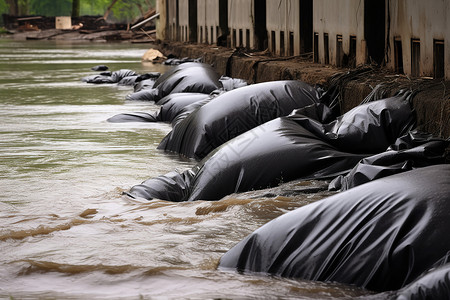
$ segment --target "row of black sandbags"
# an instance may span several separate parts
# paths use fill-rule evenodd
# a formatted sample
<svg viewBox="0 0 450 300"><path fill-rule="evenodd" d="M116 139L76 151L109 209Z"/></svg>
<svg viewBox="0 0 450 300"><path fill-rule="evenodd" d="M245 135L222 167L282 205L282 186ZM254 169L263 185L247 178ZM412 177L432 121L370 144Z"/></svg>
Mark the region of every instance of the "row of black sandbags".
<svg viewBox="0 0 450 300"><path fill-rule="evenodd" d="M104 72L98 75L89 76L81 79L88 83L116 83L120 85L134 85L134 92L126 97L129 100L152 101L161 106L160 110L155 112L140 112L119 114L108 119L109 122L171 122L174 124L180 121L192 112L212 99L224 92L248 85L244 80L231 78L218 75L210 65L199 63L183 63L162 74L154 72L140 75L131 70L124 69L112 72ZM95 70L100 69L95 66Z"/></svg>
<svg viewBox="0 0 450 300"><path fill-rule="evenodd" d="M133 197L154 198L176 201L204 199L217 200L230 193L274 186L281 182L301 178L331 178L340 175L329 186L334 189L347 189L378 178L385 178L300 209L270 223L244 240L223 257L220 264L221 268L307 279L348 283L379 291L403 289L384 296L394 297L448 294L448 267L445 263L449 244L439 242L448 236L448 224L441 221L449 216L449 165L421 168L429 165L443 163L448 141L411 131L415 126L415 116L410 104L410 94L404 94L362 105L337 118L321 100L320 92L302 83L289 81L254 85L207 99L206 103L175 125L171 135L178 135L181 147L200 149L198 158L207 155L197 166L182 173L174 172L152 179L132 188L128 194ZM421 274L434 267L439 269L415 281ZM298 109L288 116L290 100ZM431 287L427 290L419 287L423 282ZM431 249L431 255L426 254L428 245Z"/></svg>
<svg viewBox="0 0 450 300"><path fill-rule="evenodd" d="M397 96L361 105L328 123L324 123L332 115L325 105L318 103L294 111L291 115L274 119L258 126L255 120L248 121L235 115L230 115L228 120L220 118L216 122L227 122L233 126L235 123L245 128L244 124L254 128L234 137L230 134L211 136L218 140L217 144L225 143L216 148L193 168L180 173L174 172L151 179L133 187L127 194L132 197L153 198L172 201L217 200L229 194L276 186L280 183L298 179L328 179L347 174L334 180L330 188L343 189L363 183L376 178L433 164L443 163L445 159L445 149L448 145L447 141L411 131L415 126L415 117L407 94ZM182 134L179 139L182 143L208 149L201 144L204 134L199 135L191 134ZM206 105L178 124L182 124L195 117ZM229 119L238 121L230 123ZM353 167L358 168L350 172Z"/></svg>
<svg viewBox="0 0 450 300"><path fill-rule="evenodd" d="M282 181L303 178L327 178L346 173L355 165L359 167L345 177L339 177L332 184L332 189L344 189L375 178L421 166L442 161L446 141L434 140L429 136L424 137L408 132L414 127L415 119L407 95L400 96L361 106L338 118L322 102L322 96L315 88L298 81L276 81L249 86L221 94L209 95L200 93L178 93L170 94L161 100L162 107L157 114L140 113L115 116L109 121L172 121L175 126L170 134L162 141L159 148L179 153L189 157L201 159L222 144L266 122L287 114L295 108L302 108L286 119L276 121L248 133L225 147L184 174L172 173L147 181L131 190L130 195L177 201L203 199L214 200L231 193L272 186ZM208 89L214 91L217 86L219 77L207 64L187 63L175 68L158 78L156 86L164 86L165 93L175 90L198 87L197 92L214 82ZM281 130L297 133L290 140L296 140L294 144L281 141L287 134L280 135ZM184 178L182 184L179 178L175 181L183 187L169 186L160 182L171 182L176 176ZM260 165L271 166L271 157L277 167L267 167L272 172L262 172ZM402 146L384 151L400 137ZM258 131L271 132L267 137L258 137ZM292 159L284 159L291 156L302 157L295 165ZM313 144L319 151L310 151L309 144ZM176 194L172 191L181 189L185 192ZM254 147L249 149L245 145L250 142ZM196 76L200 73L204 74L207 79ZM301 131L306 132L302 137L298 136ZM280 163L276 156L284 157ZM219 182L218 189L212 182ZM278 122L284 125L272 125Z"/></svg>
<svg viewBox="0 0 450 300"><path fill-rule="evenodd" d="M163 74L153 72L139 75L134 70L123 69L116 71L104 71L97 75L93 75L82 78L83 82L95 84L114 83L121 85L128 85L134 87L134 92L126 97L129 100L152 101L156 103L168 95L176 93L199 93L208 94L217 90L229 90L246 85L244 80L221 76L209 65L201 63L187 62L176 66ZM99 70L103 70L108 68L105 66L97 66L92 69Z"/></svg>

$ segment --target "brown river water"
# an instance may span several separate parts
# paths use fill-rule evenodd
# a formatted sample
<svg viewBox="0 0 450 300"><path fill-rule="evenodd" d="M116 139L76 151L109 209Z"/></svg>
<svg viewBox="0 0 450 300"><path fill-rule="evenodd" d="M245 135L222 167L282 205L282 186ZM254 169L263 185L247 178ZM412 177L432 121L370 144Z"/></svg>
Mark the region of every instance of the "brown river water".
<svg viewBox="0 0 450 300"><path fill-rule="evenodd" d="M229 196L221 200L174 203L156 200L143 202L125 197L121 192L147 179L176 169L180 171L194 166L195 162L156 150L157 145L170 130L170 125L161 123L107 123L106 119L118 113L158 110L153 103L125 101L125 97L133 88L114 85L91 85L81 82L82 77L96 73L89 70L93 66L106 63L112 71L125 68L142 73L153 71L164 72L168 67L140 62L149 45L20 41L0 38L0 299L346 299L369 294L365 290L337 284L303 281L259 275L247 275L216 270L217 263L224 253L252 231L283 213L327 196L326 183L317 181L293 182L274 189Z"/></svg>

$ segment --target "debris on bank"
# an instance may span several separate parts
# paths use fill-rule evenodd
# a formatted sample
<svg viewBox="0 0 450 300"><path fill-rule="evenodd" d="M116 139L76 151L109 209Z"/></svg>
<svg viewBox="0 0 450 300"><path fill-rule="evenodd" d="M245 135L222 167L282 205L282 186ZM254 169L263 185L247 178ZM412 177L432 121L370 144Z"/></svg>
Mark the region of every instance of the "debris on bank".
<svg viewBox="0 0 450 300"><path fill-rule="evenodd" d="M4 24L7 30L14 35L14 39L25 40L77 40L100 41L130 41L136 43L141 43L154 42L156 33L154 18L157 17L153 9L139 19L134 23L126 24L108 22L101 16L61 17L31 16L21 16L19 17L7 15L3 15ZM69 18L68 25L61 27L59 23L61 18Z"/></svg>

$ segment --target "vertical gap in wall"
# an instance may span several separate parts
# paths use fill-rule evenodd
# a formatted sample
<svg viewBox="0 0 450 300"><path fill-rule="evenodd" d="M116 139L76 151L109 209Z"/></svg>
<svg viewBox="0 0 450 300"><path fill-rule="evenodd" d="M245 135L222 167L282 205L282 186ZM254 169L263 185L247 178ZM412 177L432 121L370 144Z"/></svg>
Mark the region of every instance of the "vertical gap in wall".
<svg viewBox="0 0 450 300"><path fill-rule="evenodd" d="M329 37L328 33L324 33L323 37L324 39L324 62L325 64L329 64Z"/></svg>
<svg viewBox="0 0 450 300"><path fill-rule="evenodd" d="M420 39L411 39L411 75L415 77L421 76L420 75Z"/></svg>
<svg viewBox="0 0 450 300"><path fill-rule="evenodd" d="M241 29L239 29L239 47L242 47L243 45L243 30Z"/></svg>
<svg viewBox="0 0 450 300"><path fill-rule="evenodd" d="M318 63L319 61L319 34L315 32L314 35L313 43L314 45L314 50L313 59L315 63Z"/></svg>
<svg viewBox="0 0 450 300"><path fill-rule="evenodd" d="M202 43L203 43L203 27L200 27L200 35L199 42Z"/></svg>
<svg viewBox="0 0 450 300"><path fill-rule="evenodd" d="M211 26L211 32L210 30L211 36L210 43L213 44L215 43L214 36L214 28L215 27Z"/></svg>
<svg viewBox="0 0 450 300"><path fill-rule="evenodd" d="M289 56L294 56L294 34L293 32L289 32Z"/></svg>
<svg viewBox="0 0 450 300"><path fill-rule="evenodd" d="M197 40L197 29L198 25L197 18L198 17L197 12L197 0L189 0L188 5L189 5L188 9L189 13L188 26L186 29L186 40L192 42L196 42Z"/></svg>
<svg viewBox="0 0 450 300"><path fill-rule="evenodd" d="M236 29L233 29L232 34L232 47L235 48L237 47L236 42Z"/></svg>
<svg viewBox="0 0 450 300"><path fill-rule="evenodd" d="M309 53L313 51L313 0L300 0L300 23L300 53Z"/></svg>
<svg viewBox="0 0 450 300"><path fill-rule="evenodd" d="M273 53L276 53L276 36L275 31L271 31L271 47L270 51Z"/></svg>
<svg viewBox="0 0 450 300"><path fill-rule="evenodd" d="M163 37L165 35L169 40L171 37L170 22L171 16L172 18L169 8L169 1L163 1L166 3L164 4L165 8L166 15L165 22L165 32L163 33Z"/></svg>
<svg viewBox="0 0 450 300"><path fill-rule="evenodd" d="M444 63L445 61L444 56L445 58L444 45L444 40L434 40L433 52L434 70L434 78L439 79L444 78L445 76L445 65Z"/></svg>
<svg viewBox="0 0 450 300"><path fill-rule="evenodd" d="M265 50L268 46L267 26L266 6L266 1L254 1L254 13L253 36L254 34L253 43L253 48L260 50Z"/></svg>
<svg viewBox="0 0 450 300"><path fill-rule="evenodd" d="M209 37L208 28L209 27L205 26L205 43L208 44L209 44Z"/></svg>
<svg viewBox="0 0 450 300"><path fill-rule="evenodd" d="M179 8L179 0L176 0L176 17L174 31L175 29L175 35L174 40L179 41L180 39L180 32L179 27L180 29L179 21L180 17Z"/></svg>
<svg viewBox="0 0 450 300"><path fill-rule="evenodd" d="M387 22L386 17L386 1L378 0L364 0L364 38L366 42L368 59L373 63L374 62L379 65L383 65L385 57L386 37L386 26Z"/></svg>
<svg viewBox="0 0 450 300"><path fill-rule="evenodd" d="M403 74L404 73L403 62L403 56L402 43L401 38L397 37L398 38L394 38L394 58L395 68L395 72L399 74Z"/></svg>
<svg viewBox="0 0 450 300"><path fill-rule="evenodd" d="M250 49L250 30L248 29L246 29L246 43L245 47L248 49Z"/></svg>
<svg viewBox="0 0 450 300"><path fill-rule="evenodd" d="M285 54L285 42L284 31L280 31L280 56L284 56Z"/></svg>
<svg viewBox="0 0 450 300"><path fill-rule="evenodd" d="M220 38L219 31L219 26L216 26L216 34L217 40L216 41L216 45L217 45L221 44L219 42L219 36Z"/></svg>
<svg viewBox="0 0 450 300"><path fill-rule="evenodd" d="M230 42L229 36L228 17L228 0L219 0L219 17L220 37L218 33L217 43L218 45L223 46L231 47Z"/></svg>
<svg viewBox="0 0 450 300"><path fill-rule="evenodd" d="M350 40L349 57L349 65L351 68L355 68L356 66L356 54L357 40L356 36L350 36Z"/></svg>
<svg viewBox="0 0 450 300"><path fill-rule="evenodd" d="M337 67L341 67L343 63L343 40L342 35L338 35L340 34L336 35L336 65Z"/></svg>

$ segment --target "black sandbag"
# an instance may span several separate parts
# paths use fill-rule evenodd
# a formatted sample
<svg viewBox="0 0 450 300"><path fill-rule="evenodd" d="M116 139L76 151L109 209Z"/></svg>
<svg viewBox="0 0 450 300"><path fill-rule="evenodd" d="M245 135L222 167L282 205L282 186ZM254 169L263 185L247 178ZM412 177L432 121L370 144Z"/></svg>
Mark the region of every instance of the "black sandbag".
<svg viewBox="0 0 450 300"><path fill-rule="evenodd" d="M208 95L204 94L186 93L179 93L179 95L184 95L180 98L189 98L188 94L194 96L191 96L191 101L187 101L183 103L177 101L174 105L168 103L164 103L164 98L158 103L162 103L162 106L159 112L159 117L162 121L169 122L174 126L185 119L189 115L204 105L208 103L216 97L226 92L222 90L216 90ZM193 95L198 95L197 101L195 101L195 97L197 97Z"/></svg>
<svg viewBox="0 0 450 300"><path fill-rule="evenodd" d="M154 87L158 89L158 100L169 94L174 93L190 92L191 93L203 93L208 94L214 91L214 90L222 88L221 82L219 81L220 77L218 74L210 65L201 63L184 63L166 72L156 80Z"/></svg>
<svg viewBox="0 0 450 300"><path fill-rule="evenodd" d="M195 176L190 180L189 192L182 195L170 194L171 198L162 198L162 200L177 201L212 200L217 200L231 193L248 191L254 189L261 189L276 186L283 182L301 178L318 179L333 177L348 171L364 156L341 152L314 135L289 118L277 118L240 135L220 147L213 152L189 172ZM163 179L168 175L164 175L133 187L128 194L133 197L139 197L147 199L157 198L161 196L160 190L179 190L179 182Z"/></svg>
<svg viewBox="0 0 450 300"><path fill-rule="evenodd" d="M221 82L223 90L226 91L230 91L234 89L242 87L247 86L247 82L245 80L241 79L223 76L218 80Z"/></svg>
<svg viewBox="0 0 450 300"><path fill-rule="evenodd" d="M204 105L208 103L213 99L220 94L220 92L216 94L214 92L209 95L209 97L199 101L193 103L186 106L179 111L175 117L174 117L171 122L173 128L175 126L179 123L189 116L189 115L197 110Z"/></svg>
<svg viewBox="0 0 450 300"><path fill-rule="evenodd" d="M412 283L407 286L396 293L395 297L390 298L392 299L401 300L427 300L446 299L450 299L450 262L444 265L433 269L428 272Z"/></svg>
<svg viewBox="0 0 450 300"><path fill-rule="evenodd" d="M121 79L118 83L118 85L130 86L134 86L138 77L137 75L133 75L131 76L127 76Z"/></svg>
<svg viewBox="0 0 450 300"><path fill-rule="evenodd" d="M152 79L156 81L161 75L161 73L159 72L149 72L147 73L146 73L139 75L137 79L136 78L136 82L138 82L149 79Z"/></svg>
<svg viewBox="0 0 450 300"><path fill-rule="evenodd" d="M343 191L373 180L399 173L426 166L445 163L446 159L446 149L450 143L446 140L435 138L431 135L421 133L414 131L400 138L386 151L363 159L346 175L335 178L329 185L329 190L338 190Z"/></svg>
<svg viewBox="0 0 450 300"><path fill-rule="evenodd" d="M180 93L184 92L199 93L203 93L208 94L217 89L223 88L219 80L220 76L216 72L210 65L199 63L185 63L180 65L179 65L166 72L157 79L152 89L141 90L140 92L130 94L125 98L129 100L140 100L153 101L157 102L164 97L172 93Z"/></svg>
<svg viewBox="0 0 450 300"><path fill-rule="evenodd" d="M182 59L174 58L169 58L162 63L165 65L179 65L184 63L193 62L202 62L202 59L200 58L195 59L185 57L187 58L180 58Z"/></svg>
<svg viewBox="0 0 450 300"><path fill-rule="evenodd" d="M96 75L92 75L84 77L81 79L83 82L97 84L101 84L116 83L114 82L113 82L111 77L112 73L109 73L109 75L105 73L105 74Z"/></svg>
<svg viewBox="0 0 450 300"><path fill-rule="evenodd" d="M138 112L134 112L132 113L126 113L118 114L114 116L107 119L108 122L113 123L117 123L138 122L158 122L157 117L155 113Z"/></svg>
<svg viewBox="0 0 450 300"><path fill-rule="evenodd" d="M278 186L279 184L296 179L321 179L332 178L340 174L346 173L365 155L342 152L303 128L294 121L287 118L278 118L253 129L233 139L221 147L205 160L192 180L191 191L188 201L201 200L218 200L229 194Z"/></svg>
<svg viewBox="0 0 450 300"><path fill-rule="evenodd" d="M406 134L414 128L416 124L416 116L410 102L410 94L406 93L389 98L375 101L360 105L356 107L329 123L323 124L309 117L305 117L301 111L297 118L294 112L291 118L295 119L298 123L302 124L305 128L319 136L323 136L328 142L342 151L346 151L354 153L367 153L376 154L384 151L401 136Z"/></svg>
<svg viewBox="0 0 450 300"><path fill-rule="evenodd" d="M155 83L156 79L150 78L148 79L142 80L135 83L133 87L134 91L134 93L140 92L144 90L148 90L152 89Z"/></svg>
<svg viewBox="0 0 450 300"><path fill-rule="evenodd" d="M250 85L227 92L217 97L199 109L177 124L173 129L161 142L158 149L180 153L185 156L199 160L203 158L214 149L229 140L261 124L281 116L286 116L294 109L317 103L319 98L318 92L308 84L298 81L275 81Z"/></svg>
<svg viewBox="0 0 450 300"><path fill-rule="evenodd" d="M161 75L161 73L157 72L150 72L138 76L135 81L135 83L133 87L133 92L138 92L145 89L152 89L156 81Z"/></svg>
<svg viewBox="0 0 450 300"><path fill-rule="evenodd" d="M157 120L164 122L171 122L188 106L194 103L213 97L207 94L199 93L175 93L167 96L160 100L158 104L162 106L157 114Z"/></svg>
<svg viewBox="0 0 450 300"><path fill-rule="evenodd" d="M450 165L436 165L410 171L376 180L292 211L266 224L251 234L221 257L219 268L223 270L236 270L309 280L341 283L354 285L376 291L397 290L412 282L430 268L450 251Z"/></svg>
<svg viewBox="0 0 450 300"><path fill-rule="evenodd" d="M183 64L176 66L165 72L157 79L157 85L158 85L165 81L169 78L180 72L184 73L184 71L181 71L188 68L202 66L208 68L209 66L205 64L189 63L185 63L187 64Z"/></svg>
<svg viewBox="0 0 450 300"><path fill-rule="evenodd" d="M91 70L96 71L105 71L109 69L108 66L104 65L99 65L92 67Z"/></svg>
<svg viewBox="0 0 450 300"><path fill-rule="evenodd" d="M170 172L166 175L146 180L142 184L134 186L130 192L126 192L124 193L132 198L140 197L149 200L154 199L169 200L173 202L180 202L185 201L189 196L191 182L195 172L195 168L191 170L187 170L181 173L174 171Z"/></svg>
<svg viewBox="0 0 450 300"><path fill-rule="evenodd" d="M199 101L204 100L210 97L209 95L200 93L175 93L167 96L162 99L158 103L162 105L159 110L151 113L140 112L132 113L125 113L116 115L108 119L107 121L116 123L123 122L170 122L180 114L186 111L185 107L189 105Z"/></svg>
<svg viewBox="0 0 450 300"><path fill-rule="evenodd" d="M126 100L143 101L155 101L159 100L158 91L157 89L152 87L153 88L147 87L149 88L142 89L126 96ZM154 87L154 83L153 81L153 85Z"/></svg>
<svg viewBox="0 0 450 300"><path fill-rule="evenodd" d="M112 72L111 77L114 82L118 82L122 80L123 78L131 76L136 76L140 75L135 72L136 71L126 69L122 69L117 71Z"/></svg>
<svg viewBox="0 0 450 300"><path fill-rule="evenodd" d="M135 72L131 70L126 69L122 69L117 71L112 72L110 76L106 75L95 75L89 76L82 78L83 83L84 82L97 84L112 83L117 83L124 78L130 76L137 76L139 75Z"/></svg>

